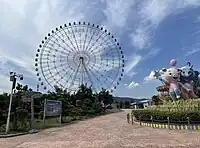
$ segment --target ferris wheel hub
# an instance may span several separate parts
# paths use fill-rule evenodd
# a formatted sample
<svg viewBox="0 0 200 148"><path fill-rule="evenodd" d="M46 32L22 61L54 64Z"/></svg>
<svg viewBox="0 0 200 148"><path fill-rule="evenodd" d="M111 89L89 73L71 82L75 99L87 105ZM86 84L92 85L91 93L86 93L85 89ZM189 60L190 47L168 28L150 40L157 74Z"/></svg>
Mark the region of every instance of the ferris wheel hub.
<svg viewBox="0 0 200 148"><path fill-rule="evenodd" d="M84 58L82 56L78 59L83 60L84 60Z"/></svg>

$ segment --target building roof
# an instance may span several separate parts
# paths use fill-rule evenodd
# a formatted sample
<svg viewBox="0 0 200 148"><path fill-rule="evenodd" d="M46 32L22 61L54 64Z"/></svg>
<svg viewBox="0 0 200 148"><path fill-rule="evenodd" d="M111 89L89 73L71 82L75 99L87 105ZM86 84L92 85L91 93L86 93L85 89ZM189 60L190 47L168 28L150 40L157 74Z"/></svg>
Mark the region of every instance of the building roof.
<svg viewBox="0 0 200 148"><path fill-rule="evenodd" d="M156 88L156 89L158 92L169 91L169 86L167 85L163 85Z"/></svg>
<svg viewBox="0 0 200 148"><path fill-rule="evenodd" d="M141 104L151 102L153 100L148 99L146 100L142 100L135 102L131 103L131 105Z"/></svg>

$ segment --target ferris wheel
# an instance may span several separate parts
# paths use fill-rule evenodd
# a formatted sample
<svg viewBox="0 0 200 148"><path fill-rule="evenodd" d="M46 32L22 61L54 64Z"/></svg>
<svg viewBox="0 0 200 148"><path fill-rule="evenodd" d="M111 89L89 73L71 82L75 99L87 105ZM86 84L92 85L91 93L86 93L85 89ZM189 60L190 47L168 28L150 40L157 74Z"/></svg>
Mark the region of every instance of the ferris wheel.
<svg viewBox="0 0 200 148"><path fill-rule="evenodd" d="M45 89L49 86L54 89L56 85L57 86L69 92L77 91L81 84L89 86L95 91L98 92L103 88L108 90L112 92L117 86L121 80L124 74L124 57L123 52L120 45L111 33L104 29L98 25L82 22L74 23L65 24L48 33L46 37L42 41L37 50L35 61L36 70L39 84ZM39 88L39 85L36 86ZM48 86L44 85L47 84Z"/></svg>

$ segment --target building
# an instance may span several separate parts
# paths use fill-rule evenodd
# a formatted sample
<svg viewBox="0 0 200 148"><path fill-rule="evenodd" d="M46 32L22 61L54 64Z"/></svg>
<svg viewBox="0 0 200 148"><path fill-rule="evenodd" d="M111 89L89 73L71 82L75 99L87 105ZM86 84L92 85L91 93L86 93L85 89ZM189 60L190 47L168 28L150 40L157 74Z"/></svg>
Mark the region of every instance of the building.
<svg viewBox="0 0 200 148"><path fill-rule="evenodd" d="M151 105L152 105L152 100L151 99L147 99L145 100L139 100L135 102L131 103L131 107L135 109L142 108L140 109L144 109Z"/></svg>
<svg viewBox="0 0 200 148"><path fill-rule="evenodd" d="M164 97L168 97L169 95L169 86L167 85L163 85L158 87L155 89L159 92L158 96L161 98Z"/></svg>

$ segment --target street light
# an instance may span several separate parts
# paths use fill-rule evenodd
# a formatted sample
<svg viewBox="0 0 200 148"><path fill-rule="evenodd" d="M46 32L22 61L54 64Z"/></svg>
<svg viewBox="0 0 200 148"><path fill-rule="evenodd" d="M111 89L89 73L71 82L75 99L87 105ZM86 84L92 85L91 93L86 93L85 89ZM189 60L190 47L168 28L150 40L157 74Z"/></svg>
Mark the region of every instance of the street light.
<svg viewBox="0 0 200 148"><path fill-rule="evenodd" d="M6 135L9 131L10 117L11 108L12 102L13 93L13 89L15 89L17 77L21 80L23 80L23 75L19 74L21 75L17 74L15 73L17 72L10 72L10 80L12 83L12 85L10 97L9 107L7 119L6 130Z"/></svg>

